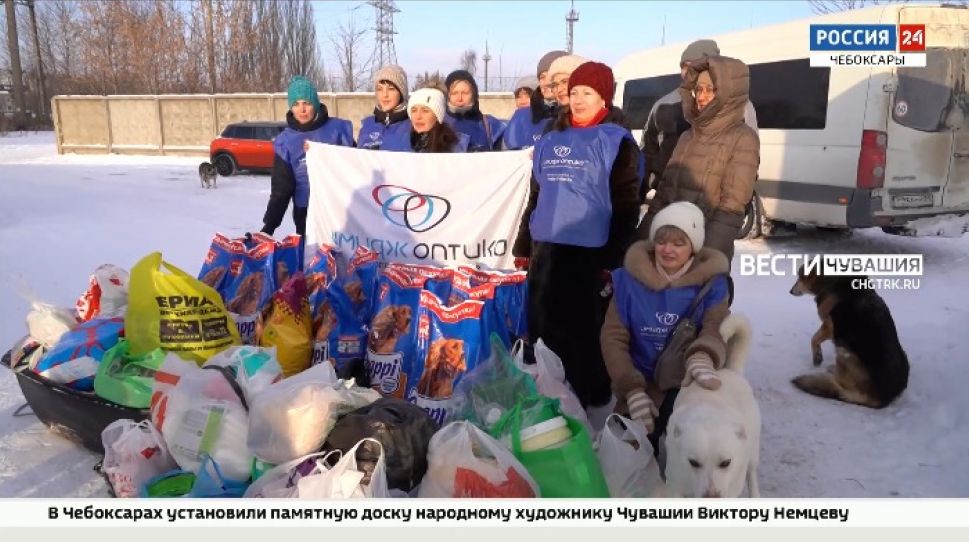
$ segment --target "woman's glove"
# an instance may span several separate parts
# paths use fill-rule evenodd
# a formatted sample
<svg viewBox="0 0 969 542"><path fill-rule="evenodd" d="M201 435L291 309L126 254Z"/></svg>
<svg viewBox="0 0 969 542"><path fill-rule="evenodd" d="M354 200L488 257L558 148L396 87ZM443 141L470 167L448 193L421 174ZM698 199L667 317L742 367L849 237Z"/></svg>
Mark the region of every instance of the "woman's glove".
<svg viewBox="0 0 969 542"><path fill-rule="evenodd" d="M717 374L711 357L708 353L701 351L697 351L688 358L686 362L686 374L681 385L682 389L688 386L695 380L702 387L709 390L716 390L720 388L722 383L720 378Z"/></svg>
<svg viewBox="0 0 969 542"><path fill-rule="evenodd" d="M645 392L644 390L638 389L627 394L626 400L629 411L629 415L631 419L639 421L645 425L648 434L654 431L655 419L659 414L657 407Z"/></svg>

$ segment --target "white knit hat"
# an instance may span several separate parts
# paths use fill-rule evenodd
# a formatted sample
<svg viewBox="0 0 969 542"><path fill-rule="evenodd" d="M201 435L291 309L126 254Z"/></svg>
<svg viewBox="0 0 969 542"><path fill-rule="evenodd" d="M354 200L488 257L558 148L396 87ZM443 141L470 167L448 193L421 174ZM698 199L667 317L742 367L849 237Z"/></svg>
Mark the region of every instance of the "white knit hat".
<svg viewBox="0 0 969 542"><path fill-rule="evenodd" d="M421 88L410 95L407 105L408 117L411 113L411 109L415 106L420 105L428 107L435 115L440 123L444 122L446 107L446 98L443 92L435 88Z"/></svg>
<svg viewBox="0 0 969 542"><path fill-rule="evenodd" d="M673 226L683 231L692 243L692 251L695 255L703 246L705 238L705 221L703 213L695 204L684 201L670 203L656 214L651 224L649 234L649 239L655 241L656 232L663 226Z"/></svg>
<svg viewBox="0 0 969 542"><path fill-rule="evenodd" d="M548 71L548 75L550 78L556 74L564 73L570 75L580 65L588 62L588 59L577 55L566 55L555 59L550 66Z"/></svg>

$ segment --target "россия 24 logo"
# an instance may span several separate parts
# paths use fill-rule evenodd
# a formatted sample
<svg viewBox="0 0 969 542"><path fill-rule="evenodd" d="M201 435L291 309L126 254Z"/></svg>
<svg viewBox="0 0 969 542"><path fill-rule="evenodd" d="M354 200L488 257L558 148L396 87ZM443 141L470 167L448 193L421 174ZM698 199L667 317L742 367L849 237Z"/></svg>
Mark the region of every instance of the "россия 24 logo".
<svg viewBox="0 0 969 542"><path fill-rule="evenodd" d="M391 223L417 233L427 232L440 224L451 212L451 203L443 197L420 193L403 186L384 184L375 187L372 192L373 199L380 206L383 216Z"/></svg>

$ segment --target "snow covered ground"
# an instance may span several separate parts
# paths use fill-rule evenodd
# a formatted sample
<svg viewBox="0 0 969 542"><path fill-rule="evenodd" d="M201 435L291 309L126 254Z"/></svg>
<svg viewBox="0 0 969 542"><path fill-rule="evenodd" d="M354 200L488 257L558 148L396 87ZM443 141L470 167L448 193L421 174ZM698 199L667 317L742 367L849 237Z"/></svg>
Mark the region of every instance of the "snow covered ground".
<svg viewBox="0 0 969 542"><path fill-rule="evenodd" d="M858 232L846 239L814 231L794 238L740 243L735 259L736 291L735 310L747 314L754 326L754 346L746 369L763 413L763 431L760 482L764 497L969 497L969 296L965 285L969 272L969 235L954 239L894 237L875 230ZM235 235L260 227L269 189L268 176L220 177L218 190L201 189L196 171L199 158L108 156L57 156L51 133L0 136L0 346L5 350L25 333L24 317L29 305L18 294L16 277L22 277L42 300L71 307L95 267L108 262L128 268L149 252L160 250L168 261L194 275L216 230ZM788 295L793 277L739 277L740 254L769 252L924 253L925 271L919 291L881 291L892 310L912 367L909 389L891 407L878 411L815 398L795 390L788 380L811 369L809 339L819 324L812 300ZM52 433L32 416L12 416L24 400L12 373L0 369L0 497L107 497L103 481L91 470L99 457ZM827 361L833 358L830 343L824 348ZM289 233L293 226L286 221L280 233Z"/></svg>

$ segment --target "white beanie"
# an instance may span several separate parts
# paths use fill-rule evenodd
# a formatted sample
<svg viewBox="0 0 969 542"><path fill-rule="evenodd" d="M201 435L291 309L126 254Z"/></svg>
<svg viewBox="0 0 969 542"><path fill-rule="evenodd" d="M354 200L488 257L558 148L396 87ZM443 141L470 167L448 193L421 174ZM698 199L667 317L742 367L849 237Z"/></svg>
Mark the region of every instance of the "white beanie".
<svg viewBox="0 0 969 542"><path fill-rule="evenodd" d="M411 94L407 104L407 109L408 115L410 118L411 110L414 106L420 105L428 107L435 115L439 123L444 123L446 107L446 98L443 92L435 88L420 88Z"/></svg>
<svg viewBox="0 0 969 542"><path fill-rule="evenodd" d="M669 204L657 213L654 217L650 227L649 238L654 241L656 232L664 226L673 226L683 231L691 241L693 254L696 254L703 246L705 238L705 221L703 213L695 204L684 201L680 201Z"/></svg>
<svg viewBox="0 0 969 542"><path fill-rule="evenodd" d="M555 59L551 64L548 71L548 75L550 78L556 74L563 73L571 75L572 72L580 65L588 62L588 59L577 55L566 55Z"/></svg>

